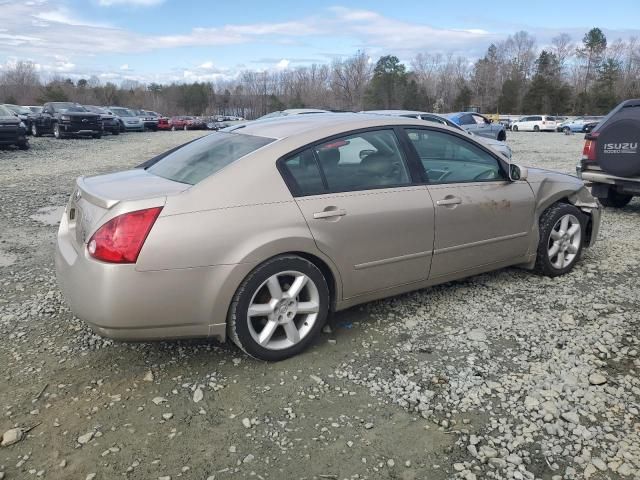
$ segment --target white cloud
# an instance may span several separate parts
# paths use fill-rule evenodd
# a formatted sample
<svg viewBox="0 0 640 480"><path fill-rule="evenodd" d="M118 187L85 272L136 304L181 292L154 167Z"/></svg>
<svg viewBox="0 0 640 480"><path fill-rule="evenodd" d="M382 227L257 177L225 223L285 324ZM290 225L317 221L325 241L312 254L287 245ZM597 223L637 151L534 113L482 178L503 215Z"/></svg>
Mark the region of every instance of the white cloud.
<svg viewBox="0 0 640 480"><path fill-rule="evenodd" d="M130 69L130 68L128 64L124 64L120 66L120 70L125 71L131 70Z"/></svg>
<svg viewBox="0 0 640 480"><path fill-rule="evenodd" d="M282 59L276 64L276 68L279 70L286 70L288 67L290 63L290 61L286 59Z"/></svg>
<svg viewBox="0 0 640 480"><path fill-rule="evenodd" d="M98 4L105 7L118 6L146 7L155 6L160 4L164 2L164 0L98 0Z"/></svg>

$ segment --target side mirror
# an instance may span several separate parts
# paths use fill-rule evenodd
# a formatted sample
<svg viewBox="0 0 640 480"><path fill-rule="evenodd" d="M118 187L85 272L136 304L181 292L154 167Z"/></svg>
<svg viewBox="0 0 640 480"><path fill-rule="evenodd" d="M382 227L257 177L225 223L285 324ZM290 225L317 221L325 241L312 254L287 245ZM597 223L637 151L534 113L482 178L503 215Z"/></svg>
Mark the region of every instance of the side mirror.
<svg viewBox="0 0 640 480"><path fill-rule="evenodd" d="M528 171L526 167L522 167L515 164L509 164L509 178L513 181L523 181L527 179L528 175Z"/></svg>

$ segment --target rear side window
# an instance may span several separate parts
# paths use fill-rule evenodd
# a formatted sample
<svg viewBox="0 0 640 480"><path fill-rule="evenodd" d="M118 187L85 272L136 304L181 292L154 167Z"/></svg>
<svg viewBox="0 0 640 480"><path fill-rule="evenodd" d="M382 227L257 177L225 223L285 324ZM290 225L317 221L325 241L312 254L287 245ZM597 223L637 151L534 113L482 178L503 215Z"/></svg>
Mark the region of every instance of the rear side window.
<svg viewBox="0 0 640 480"><path fill-rule="evenodd" d="M476 123L476 122L471 114L465 114L460 117L459 124L462 125L472 125Z"/></svg>
<svg viewBox="0 0 640 480"><path fill-rule="evenodd" d="M216 132L176 150L148 168L149 173L175 181L194 185L209 176L214 174L234 161L258 149L275 141L274 139L243 134Z"/></svg>
<svg viewBox="0 0 640 480"><path fill-rule="evenodd" d="M336 192L360 190L407 185L411 183L407 167L394 132L390 130L381 130L377 131L368 131L344 137L314 146L315 152L325 177L329 191Z"/></svg>
<svg viewBox="0 0 640 480"><path fill-rule="evenodd" d="M295 184L296 193L303 196L320 194L325 192L325 188L320 171L312 150L307 150L289 158L283 162L286 171Z"/></svg>

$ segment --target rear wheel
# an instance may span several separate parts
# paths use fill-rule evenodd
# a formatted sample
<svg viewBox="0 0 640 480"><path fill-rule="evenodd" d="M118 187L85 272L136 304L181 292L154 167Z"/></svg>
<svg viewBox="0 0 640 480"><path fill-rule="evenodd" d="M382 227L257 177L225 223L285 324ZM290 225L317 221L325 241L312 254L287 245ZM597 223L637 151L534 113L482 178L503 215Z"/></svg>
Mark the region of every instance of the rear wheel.
<svg viewBox="0 0 640 480"><path fill-rule="evenodd" d="M633 197L632 195L622 194L611 188L610 188L608 192L608 196L603 198L599 198L599 202L606 207L617 208L622 208L626 206L630 202Z"/></svg>
<svg viewBox="0 0 640 480"><path fill-rule="evenodd" d="M535 132L539 132L540 130L539 126L538 125L534 125L533 130Z"/></svg>
<svg viewBox="0 0 640 480"><path fill-rule="evenodd" d="M31 127L32 135L36 137L40 137L41 135L41 134L36 124L34 123L32 123Z"/></svg>
<svg viewBox="0 0 640 480"><path fill-rule="evenodd" d="M246 353L261 360L274 361L282 360L297 354L307 348L318 334L326 321L329 308L329 293L326 281L320 270L312 262L297 256L287 255L273 258L259 266L246 278L236 292L228 313L228 328L230 337L236 345Z"/></svg>
<svg viewBox="0 0 640 480"><path fill-rule="evenodd" d="M97 133L99 134L94 134L91 136L95 139L101 139L102 135L103 134Z"/></svg>
<svg viewBox="0 0 640 480"><path fill-rule="evenodd" d="M571 129L570 128L565 126L562 130L564 134L569 134L571 133Z"/></svg>
<svg viewBox="0 0 640 480"><path fill-rule="evenodd" d="M17 146L20 150L28 150L30 147L29 143L25 141L25 142L18 143Z"/></svg>
<svg viewBox="0 0 640 480"><path fill-rule="evenodd" d="M498 134L497 139L499 141L506 141L506 134L505 130L501 130Z"/></svg>
<svg viewBox="0 0 640 480"><path fill-rule="evenodd" d="M176 131L176 127L174 126L172 126L171 129L171 131Z"/></svg>
<svg viewBox="0 0 640 480"><path fill-rule="evenodd" d="M120 131L119 133L119 129L115 130L112 130L112 135L119 135Z"/></svg>
<svg viewBox="0 0 640 480"><path fill-rule="evenodd" d="M558 276L567 273L572 270L579 259L583 248L586 219L584 214L575 206L562 203L556 203L547 209L542 215L539 222L539 229L540 239L538 247L535 269L538 273L552 277Z"/></svg>
<svg viewBox="0 0 640 480"><path fill-rule="evenodd" d="M183 130L186 131L188 130L187 125L184 125Z"/></svg>
<svg viewBox="0 0 640 480"><path fill-rule="evenodd" d="M518 131L518 127L517 125L513 125L512 127L512 131L516 132Z"/></svg>

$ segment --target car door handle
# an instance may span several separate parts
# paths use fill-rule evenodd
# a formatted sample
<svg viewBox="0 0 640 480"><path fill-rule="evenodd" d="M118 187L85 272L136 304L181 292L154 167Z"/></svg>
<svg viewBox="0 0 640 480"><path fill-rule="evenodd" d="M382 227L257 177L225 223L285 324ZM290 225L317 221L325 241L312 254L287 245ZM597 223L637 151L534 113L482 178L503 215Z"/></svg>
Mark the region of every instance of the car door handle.
<svg viewBox="0 0 640 480"><path fill-rule="evenodd" d="M437 206L441 206L456 205L462 203L462 199L458 197L448 196L444 198L444 199L436 201Z"/></svg>
<svg viewBox="0 0 640 480"><path fill-rule="evenodd" d="M347 214L346 210L333 207L328 207L323 212L317 212L313 213L313 219L323 219L328 218L345 216Z"/></svg>

